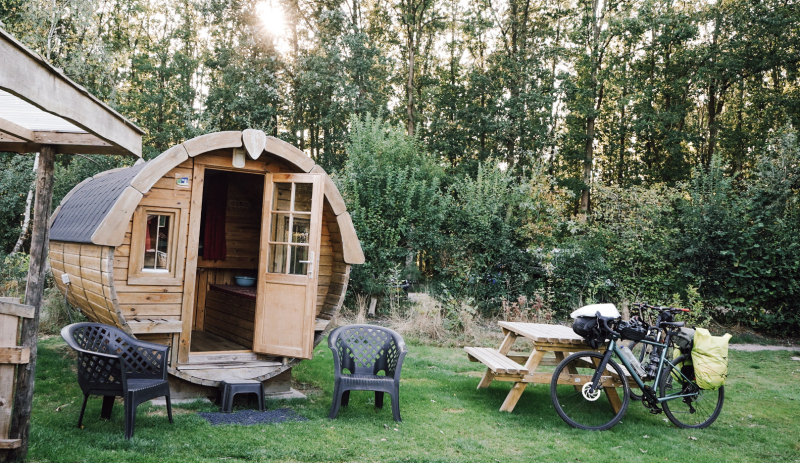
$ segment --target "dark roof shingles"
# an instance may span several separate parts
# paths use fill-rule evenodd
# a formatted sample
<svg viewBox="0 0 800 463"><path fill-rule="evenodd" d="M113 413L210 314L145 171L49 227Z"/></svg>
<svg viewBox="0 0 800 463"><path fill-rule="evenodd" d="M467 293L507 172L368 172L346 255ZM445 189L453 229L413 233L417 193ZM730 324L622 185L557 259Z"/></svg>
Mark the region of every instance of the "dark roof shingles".
<svg viewBox="0 0 800 463"><path fill-rule="evenodd" d="M50 230L50 240L84 243L91 243L92 236L124 190L129 186L135 175L139 173L146 163L141 164L95 178L84 184L69 197L67 201L61 204L61 208Z"/></svg>

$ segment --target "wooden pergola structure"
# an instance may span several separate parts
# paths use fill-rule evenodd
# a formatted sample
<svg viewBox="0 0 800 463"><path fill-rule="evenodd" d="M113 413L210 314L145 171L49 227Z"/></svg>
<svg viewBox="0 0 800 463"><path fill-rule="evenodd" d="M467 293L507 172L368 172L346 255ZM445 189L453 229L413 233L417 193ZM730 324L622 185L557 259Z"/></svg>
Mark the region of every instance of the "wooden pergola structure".
<svg viewBox="0 0 800 463"><path fill-rule="evenodd" d="M49 219L52 200L54 162L56 154L107 154L128 155L141 158L143 130L95 97L41 57L23 45L0 27L0 142L0 151L23 153L39 153L28 279L25 294L25 304L34 310L33 318L24 318L19 335L21 348L29 352L29 362L18 367L8 440L0 443L0 448L11 449L4 454L0 451L0 460L24 460L27 452L36 358L39 315L44 285L49 229Z"/></svg>

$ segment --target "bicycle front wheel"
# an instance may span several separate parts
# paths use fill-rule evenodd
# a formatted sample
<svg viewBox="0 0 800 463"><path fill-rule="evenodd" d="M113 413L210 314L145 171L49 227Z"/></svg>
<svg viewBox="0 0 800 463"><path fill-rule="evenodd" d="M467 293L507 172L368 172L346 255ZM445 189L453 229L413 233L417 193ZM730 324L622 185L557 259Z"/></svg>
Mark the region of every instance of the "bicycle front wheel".
<svg viewBox="0 0 800 463"><path fill-rule="evenodd" d="M586 351L573 354L562 361L556 368L551 381L551 397L557 413L565 422L574 427L586 430L606 430L617 424L625 413L630 399L630 391L621 367L610 359L601 377L600 386L596 392L591 390L592 379L604 356L597 352Z"/></svg>
<svg viewBox="0 0 800 463"><path fill-rule="evenodd" d="M672 365L665 363L659 387L659 397L663 398L677 395L682 396L661 402L667 417L672 423L681 428L705 428L712 424L720 414L724 400L724 385L716 390L704 390L699 388L695 382L694 371L690 361L692 357L685 355L681 355L672 361Z"/></svg>

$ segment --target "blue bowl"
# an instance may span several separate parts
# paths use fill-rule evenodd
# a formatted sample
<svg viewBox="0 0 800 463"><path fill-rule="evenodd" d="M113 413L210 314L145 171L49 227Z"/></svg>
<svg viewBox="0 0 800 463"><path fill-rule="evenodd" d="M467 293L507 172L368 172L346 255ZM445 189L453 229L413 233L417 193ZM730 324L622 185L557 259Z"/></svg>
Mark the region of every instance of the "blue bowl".
<svg viewBox="0 0 800 463"><path fill-rule="evenodd" d="M240 286L245 287L249 287L254 286L255 282L255 278L253 277L240 276L236 276L235 279L237 285Z"/></svg>

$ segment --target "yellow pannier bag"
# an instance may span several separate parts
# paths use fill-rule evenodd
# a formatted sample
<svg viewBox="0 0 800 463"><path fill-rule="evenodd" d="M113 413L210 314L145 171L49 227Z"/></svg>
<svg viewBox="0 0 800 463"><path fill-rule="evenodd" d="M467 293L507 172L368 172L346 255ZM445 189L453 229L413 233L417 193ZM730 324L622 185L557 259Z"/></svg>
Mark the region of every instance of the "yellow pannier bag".
<svg viewBox="0 0 800 463"><path fill-rule="evenodd" d="M726 333L724 336L712 336L707 329L697 328L694 337L694 345L691 353L697 385L702 389L709 390L714 390L724 385L728 375L728 345L731 335Z"/></svg>

